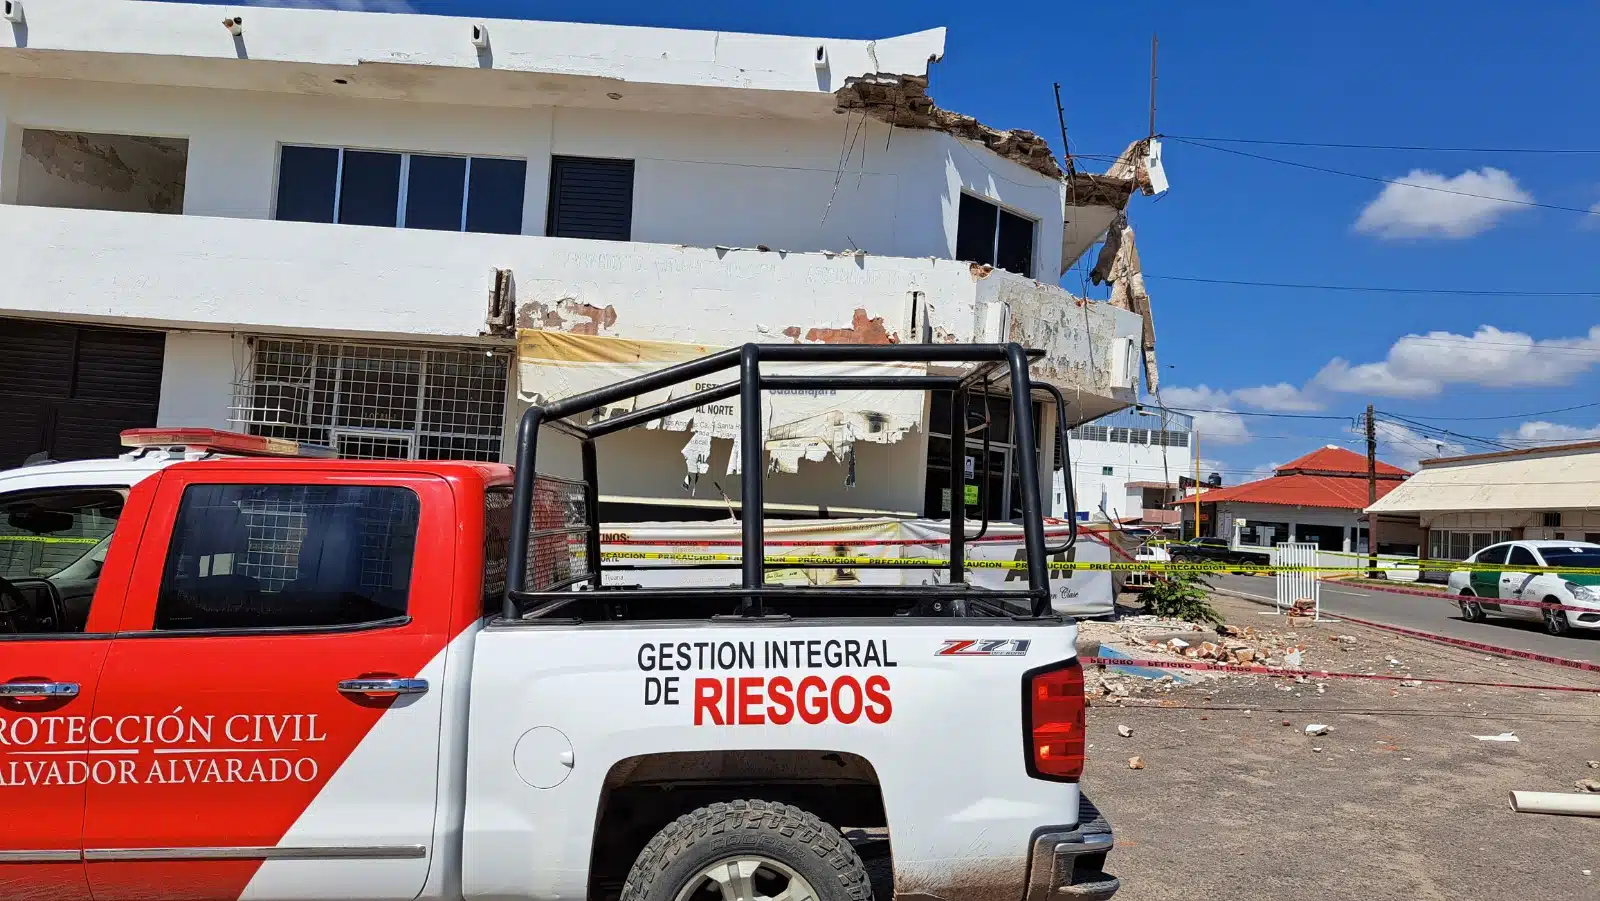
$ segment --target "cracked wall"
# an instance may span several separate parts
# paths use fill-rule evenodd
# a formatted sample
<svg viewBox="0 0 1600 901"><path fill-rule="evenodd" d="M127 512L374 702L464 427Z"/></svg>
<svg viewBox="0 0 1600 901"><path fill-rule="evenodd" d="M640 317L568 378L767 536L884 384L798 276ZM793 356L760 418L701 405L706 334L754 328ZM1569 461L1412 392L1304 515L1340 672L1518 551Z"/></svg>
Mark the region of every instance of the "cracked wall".
<svg viewBox="0 0 1600 901"><path fill-rule="evenodd" d="M21 159L18 174L16 202L23 205L169 214L182 214L188 156L188 141L184 139L27 129L22 132Z"/></svg>

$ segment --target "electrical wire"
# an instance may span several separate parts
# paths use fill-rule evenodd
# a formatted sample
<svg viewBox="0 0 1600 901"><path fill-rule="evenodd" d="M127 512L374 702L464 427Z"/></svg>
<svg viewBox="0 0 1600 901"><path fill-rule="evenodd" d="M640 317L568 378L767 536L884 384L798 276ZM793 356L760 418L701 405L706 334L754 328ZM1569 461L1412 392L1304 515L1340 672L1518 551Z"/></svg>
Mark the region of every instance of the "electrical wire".
<svg viewBox="0 0 1600 901"><path fill-rule="evenodd" d="M1322 420L1353 421L1353 417L1347 416L1311 414L1287 413L1222 409L1190 408L1175 406L1171 406L1163 408L1174 412L1191 413L1207 413L1276 418Z"/></svg>
<svg viewBox="0 0 1600 901"><path fill-rule="evenodd" d="M1513 199L1412 183L1399 180L1329 168L1301 162L1282 159L1192 140L1182 140L1174 138L1182 143L1212 150L1297 168L1389 185L1393 185L1451 195L1468 197L1513 205L1577 213L1588 216L1600 215L1600 210L1565 206Z"/></svg>
<svg viewBox="0 0 1600 901"><path fill-rule="evenodd" d="M1486 446L1494 447L1503 450L1515 450L1513 446L1480 436L1467 435L1421 422L1409 419L1387 411L1374 411L1393 419L1388 424L1395 425L1404 424L1427 433L1440 434Z"/></svg>
<svg viewBox="0 0 1600 901"><path fill-rule="evenodd" d="M1600 153L1600 148L1516 148L1494 147L1461 147L1414 145L1393 145L1285 140L1199 136L1160 135L1164 139L1189 142L1205 141L1221 143L1373 150L1401 151L1480 153L1591 155Z"/></svg>
<svg viewBox="0 0 1600 901"><path fill-rule="evenodd" d="M1444 421L1486 421L1516 419L1525 419L1531 417L1549 415L1596 407L1600 407L1600 401L1549 410L1492 416L1460 417L1423 416L1414 414L1410 414L1413 419Z"/></svg>
<svg viewBox="0 0 1600 901"><path fill-rule="evenodd" d="M1542 291L1455 289L1445 288L1418 288L1383 286L1337 285L1297 283L1210 278L1170 275L1152 275L1146 274L1144 278L1196 283L1268 288L1359 292L1489 297L1549 297L1600 298L1600 291L1570 291L1564 292Z"/></svg>

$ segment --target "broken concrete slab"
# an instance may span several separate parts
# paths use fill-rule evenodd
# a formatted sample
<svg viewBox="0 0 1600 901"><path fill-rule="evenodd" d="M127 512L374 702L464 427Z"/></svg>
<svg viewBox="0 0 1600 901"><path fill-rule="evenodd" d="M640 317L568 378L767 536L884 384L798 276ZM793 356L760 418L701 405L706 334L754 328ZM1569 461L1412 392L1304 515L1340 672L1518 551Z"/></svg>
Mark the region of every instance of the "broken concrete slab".
<svg viewBox="0 0 1600 901"><path fill-rule="evenodd" d="M981 123L976 118L937 107L927 92L929 78L925 75L905 75L880 72L846 79L845 86L835 92L836 112L860 112L896 127L936 130L980 143L995 153L1050 178L1062 178L1063 172L1047 141L1031 131L997 129Z"/></svg>

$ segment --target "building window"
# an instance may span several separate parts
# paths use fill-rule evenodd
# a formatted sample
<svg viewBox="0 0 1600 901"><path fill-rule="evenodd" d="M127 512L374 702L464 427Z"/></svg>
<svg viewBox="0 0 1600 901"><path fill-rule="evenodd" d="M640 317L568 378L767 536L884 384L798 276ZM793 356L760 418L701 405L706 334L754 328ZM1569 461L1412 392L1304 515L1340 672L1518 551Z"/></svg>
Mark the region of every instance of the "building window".
<svg viewBox="0 0 1600 901"><path fill-rule="evenodd" d="M547 212L546 235L554 237L625 241L631 240L631 223L635 167L634 160L555 156L551 162L549 206Z"/></svg>
<svg viewBox="0 0 1600 901"><path fill-rule="evenodd" d="M1429 530L1429 558L1444 560L1464 560L1473 554L1491 545L1512 540L1513 536L1510 530L1481 530L1477 531L1437 530Z"/></svg>
<svg viewBox="0 0 1600 901"><path fill-rule="evenodd" d="M1560 528L1562 524L1562 513L1559 511L1553 511L1542 513L1542 526L1546 528Z"/></svg>
<svg viewBox="0 0 1600 901"><path fill-rule="evenodd" d="M1104 476L1113 476L1113 466L1103 466L1101 469L1101 474Z"/></svg>
<svg viewBox="0 0 1600 901"><path fill-rule="evenodd" d="M255 338L249 378L238 388L235 417L251 434L292 439L335 448L341 457L372 459L457 459L498 461L501 456L509 363L507 355L476 350L432 349Z"/></svg>
<svg viewBox="0 0 1600 901"><path fill-rule="evenodd" d="M280 148L276 214L277 220L317 222L506 234L521 233L526 160L434 155L289 145Z"/></svg>
<svg viewBox="0 0 1600 901"><path fill-rule="evenodd" d="M961 194L958 211L956 259L986 264L1029 277L1033 277L1034 221L1007 211L988 201L966 194Z"/></svg>
<svg viewBox="0 0 1600 901"><path fill-rule="evenodd" d="M1239 545L1247 546L1271 548L1280 543L1289 541L1289 524L1284 522L1266 522L1249 520L1240 529Z"/></svg>
<svg viewBox="0 0 1600 901"><path fill-rule="evenodd" d="M418 495L403 487L275 484L271 485L191 485L183 491L156 606L155 629L166 631L214 629L315 628L382 622L406 615L420 512Z"/></svg>

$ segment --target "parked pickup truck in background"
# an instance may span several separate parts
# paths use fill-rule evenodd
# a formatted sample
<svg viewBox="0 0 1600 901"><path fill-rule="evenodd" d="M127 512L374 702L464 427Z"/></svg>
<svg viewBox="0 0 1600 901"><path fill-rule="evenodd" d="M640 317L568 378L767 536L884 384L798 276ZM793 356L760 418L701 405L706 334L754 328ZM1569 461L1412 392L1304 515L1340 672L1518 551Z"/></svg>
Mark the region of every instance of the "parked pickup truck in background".
<svg viewBox="0 0 1600 901"><path fill-rule="evenodd" d="M649 899L869 899L876 887L864 860L880 859L898 898L1109 898L1119 883L1102 871L1112 829L1078 793L1084 755L1084 697L1073 622L1047 613L1049 591L991 592L992 603L959 585L821 591L745 584L750 599L726 603L717 591L601 588L595 485L536 477L525 421L522 483L503 464L291 458L292 444L226 434L130 433L135 451L116 460L42 464L0 474L0 806L0 897L75 901L135 899ZM1012 594L1041 606L992 615ZM969 347L1003 360L1016 349Z"/></svg>
<svg viewBox="0 0 1600 901"><path fill-rule="evenodd" d="M1267 563L1269 558L1266 553L1254 553L1233 548L1225 537L1202 537L1179 542L1174 542L1165 546L1173 562L1192 562L1255 565Z"/></svg>

